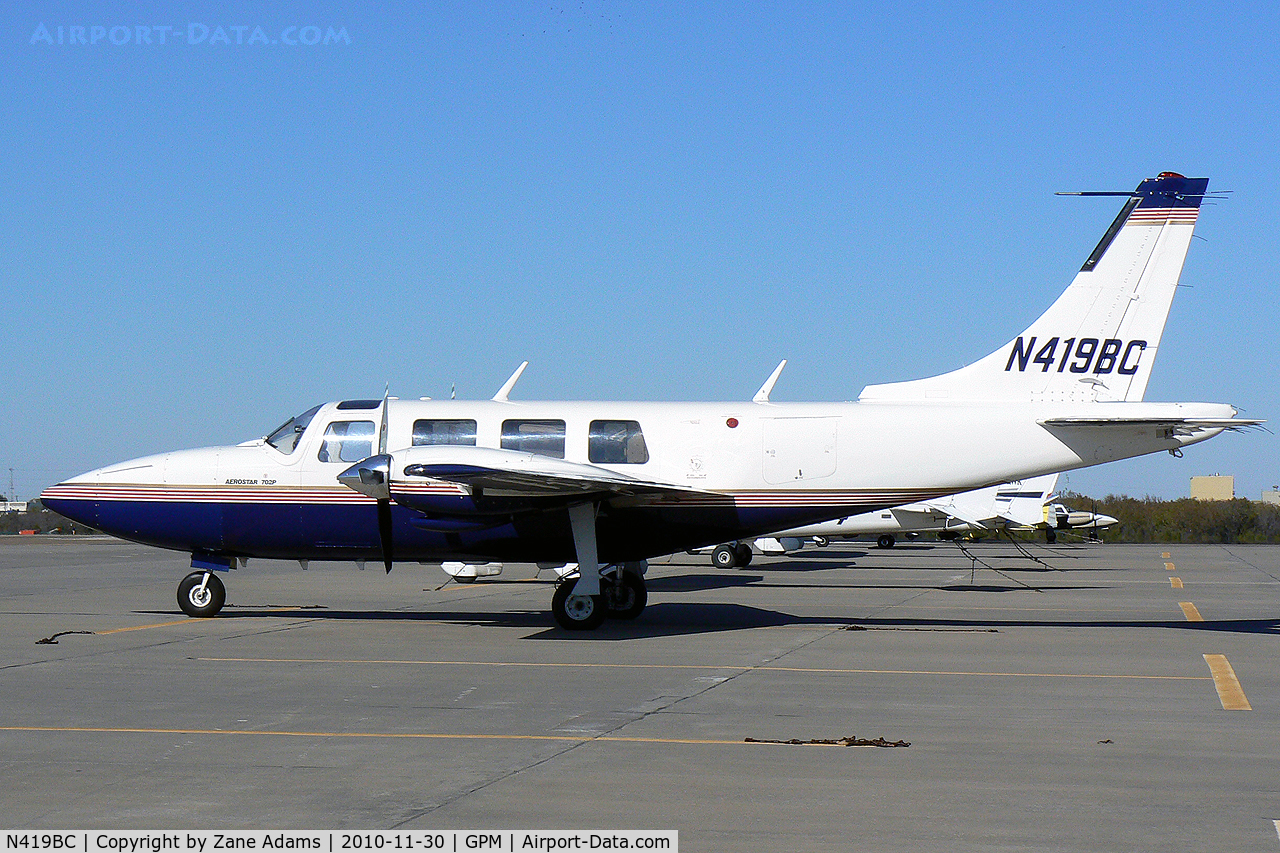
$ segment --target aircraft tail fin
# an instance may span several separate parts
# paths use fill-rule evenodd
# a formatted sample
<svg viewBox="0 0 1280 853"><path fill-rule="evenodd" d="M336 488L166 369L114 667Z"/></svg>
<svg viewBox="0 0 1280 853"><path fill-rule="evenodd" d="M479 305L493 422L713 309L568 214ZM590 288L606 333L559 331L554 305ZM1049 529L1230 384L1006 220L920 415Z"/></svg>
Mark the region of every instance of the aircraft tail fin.
<svg viewBox="0 0 1280 853"><path fill-rule="evenodd" d="M1066 290L1030 327L995 352L958 370L926 379L866 386L858 399L864 403L933 400L1060 401L1142 400L1209 180L1166 172L1144 181L1131 193L1071 193L1075 195L1118 195L1126 198L1122 209Z"/></svg>

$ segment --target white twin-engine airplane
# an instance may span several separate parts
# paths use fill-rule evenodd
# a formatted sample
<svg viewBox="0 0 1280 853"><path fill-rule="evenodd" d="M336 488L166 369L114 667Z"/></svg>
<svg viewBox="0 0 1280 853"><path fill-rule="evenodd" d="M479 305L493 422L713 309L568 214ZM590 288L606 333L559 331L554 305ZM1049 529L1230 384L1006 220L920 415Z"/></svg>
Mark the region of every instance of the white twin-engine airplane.
<svg viewBox="0 0 1280 853"><path fill-rule="evenodd" d="M763 554L793 553L802 549L807 541L826 546L831 539L850 539L862 536L875 536L879 548L892 548L898 535L914 536L924 533L936 533L941 538L953 539L963 535L998 532L1003 529L1037 529L1045 526L1048 516L1047 502L1056 487L1058 474L1051 474L934 499L840 518L779 532L748 542L725 543L711 551L711 563L719 568L746 567L752 560L752 545Z"/></svg>
<svg viewBox="0 0 1280 853"><path fill-rule="evenodd" d="M878 548L893 548L900 534L912 538L924 533L934 533L941 539L975 538L1003 531L1045 531L1047 543L1055 543L1058 530L1089 529L1095 539L1098 531L1120 522L1117 518L1090 511L1073 511L1058 503L1050 503L1059 475L1050 474L925 501L836 519L779 532L747 542L725 543L709 551L712 564L725 569L749 565L753 556L752 545L762 553L775 555L800 551L808 541L825 547L832 539L850 539L866 536L876 537Z"/></svg>
<svg viewBox="0 0 1280 853"><path fill-rule="evenodd" d="M608 616L634 619L647 603L643 560L653 557L1012 481L1190 445L1255 422L1236 418L1232 405L1209 403L1145 403L1141 401L1208 181L1165 172L1126 194L1124 207L1064 294L1025 331L984 359L934 378L867 387L849 403L715 402L514 402L507 398L519 370L491 401L359 400L324 404L292 419L266 437L235 446L165 453L107 466L51 487L41 495L45 505L79 522L133 541L192 553L193 571L179 585L178 602L187 614L210 617L224 605L225 589L215 574L256 557L310 560L401 561L487 560L579 564L579 574L559 584L551 602L556 621L565 628L594 629Z"/></svg>

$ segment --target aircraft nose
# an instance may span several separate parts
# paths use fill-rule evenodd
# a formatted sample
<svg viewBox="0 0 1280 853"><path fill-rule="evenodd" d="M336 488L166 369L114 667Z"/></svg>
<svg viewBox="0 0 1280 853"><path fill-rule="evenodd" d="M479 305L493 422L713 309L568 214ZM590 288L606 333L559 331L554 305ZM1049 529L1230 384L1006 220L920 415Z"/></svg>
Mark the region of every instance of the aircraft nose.
<svg viewBox="0 0 1280 853"><path fill-rule="evenodd" d="M390 477L391 455L381 454L367 458L345 470L336 477L339 482L357 492L379 500L390 500Z"/></svg>

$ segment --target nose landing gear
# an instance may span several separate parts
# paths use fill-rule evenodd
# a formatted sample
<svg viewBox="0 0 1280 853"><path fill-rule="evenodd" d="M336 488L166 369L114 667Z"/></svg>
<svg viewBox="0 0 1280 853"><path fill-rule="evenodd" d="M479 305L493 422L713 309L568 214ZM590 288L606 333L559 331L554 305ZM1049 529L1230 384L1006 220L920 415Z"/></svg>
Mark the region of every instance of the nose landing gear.
<svg viewBox="0 0 1280 853"><path fill-rule="evenodd" d="M177 602L182 611L191 617L206 618L216 615L224 605L226 597L225 587L219 578L210 571L193 571L180 582L177 593Z"/></svg>

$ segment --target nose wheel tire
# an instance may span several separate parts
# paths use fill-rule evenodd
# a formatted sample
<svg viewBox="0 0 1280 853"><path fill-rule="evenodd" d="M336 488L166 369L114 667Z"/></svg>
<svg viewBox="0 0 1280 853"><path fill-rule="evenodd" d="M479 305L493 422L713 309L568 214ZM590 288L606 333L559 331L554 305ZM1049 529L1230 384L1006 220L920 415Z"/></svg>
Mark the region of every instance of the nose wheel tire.
<svg viewBox="0 0 1280 853"><path fill-rule="evenodd" d="M573 578L558 585L552 600L553 617L559 626L567 630L593 630L601 625L608 614L604 595L591 596L574 594L578 579Z"/></svg>
<svg viewBox="0 0 1280 853"><path fill-rule="evenodd" d="M224 605L226 596L225 587L219 578L210 572L196 571L189 574L180 582L177 593L177 602L182 611L191 617L206 618L216 615Z"/></svg>

